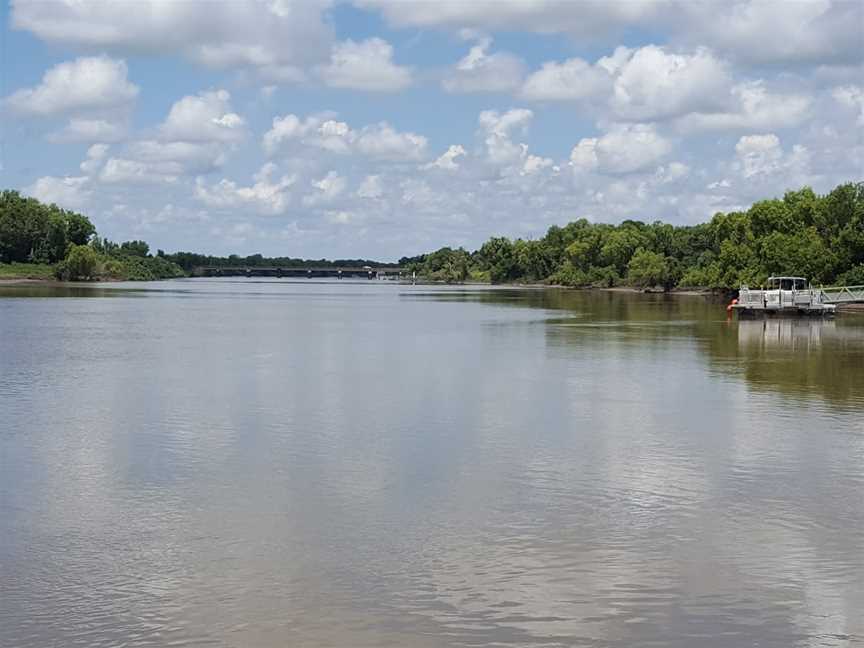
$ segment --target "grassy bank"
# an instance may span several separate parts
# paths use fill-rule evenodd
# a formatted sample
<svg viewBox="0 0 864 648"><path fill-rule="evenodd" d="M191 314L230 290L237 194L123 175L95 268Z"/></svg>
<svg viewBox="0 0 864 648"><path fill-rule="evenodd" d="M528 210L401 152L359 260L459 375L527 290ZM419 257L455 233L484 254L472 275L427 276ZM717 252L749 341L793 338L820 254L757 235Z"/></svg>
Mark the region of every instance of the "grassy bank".
<svg viewBox="0 0 864 648"><path fill-rule="evenodd" d="M7 279L36 279L49 280L55 278L54 271L56 267L52 264L22 263L16 262L11 263L0 263L0 280Z"/></svg>
<svg viewBox="0 0 864 648"><path fill-rule="evenodd" d="M55 264L43 263L0 263L0 281L27 280L41 280L48 281L67 280L116 281L151 281L183 277L187 275L176 264L159 257L139 257L129 256L112 257L107 255L92 253L92 257L86 261L87 268L70 271L70 263L68 259Z"/></svg>

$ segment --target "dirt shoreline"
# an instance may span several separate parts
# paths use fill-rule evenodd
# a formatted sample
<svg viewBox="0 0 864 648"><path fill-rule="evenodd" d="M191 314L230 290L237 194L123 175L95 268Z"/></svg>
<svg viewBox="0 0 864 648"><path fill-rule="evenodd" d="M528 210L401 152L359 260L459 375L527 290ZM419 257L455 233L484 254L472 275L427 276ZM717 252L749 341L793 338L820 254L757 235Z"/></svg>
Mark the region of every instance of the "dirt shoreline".
<svg viewBox="0 0 864 648"><path fill-rule="evenodd" d="M431 281L422 283L426 285L476 286L528 289L556 289L574 291L597 292L610 292L644 294L656 294L711 297L723 297L727 291L713 291L709 289L673 289L669 291L655 290L649 290L628 286L621 286L608 288L568 286L560 284L528 283L522 283L518 282L495 284L473 281L451 283Z"/></svg>
<svg viewBox="0 0 864 648"><path fill-rule="evenodd" d="M588 290L595 290L611 292L623 292L632 293L655 294L714 297L722 297L726 291L719 291L692 289L674 289L669 291L655 290L648 290L632 287L614 287L612 288L596 288Z"/></svg>

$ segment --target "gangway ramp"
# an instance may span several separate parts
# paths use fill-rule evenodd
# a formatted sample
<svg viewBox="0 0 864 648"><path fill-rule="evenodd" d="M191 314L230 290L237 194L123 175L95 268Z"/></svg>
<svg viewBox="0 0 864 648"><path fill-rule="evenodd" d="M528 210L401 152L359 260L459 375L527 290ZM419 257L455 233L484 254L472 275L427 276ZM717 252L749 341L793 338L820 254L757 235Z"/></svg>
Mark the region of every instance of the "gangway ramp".
<svg viewBox="0 0 864 648"><path fill-rule="evenodd" d="M842 286L840 287L821 287L813 290L819 295L820 303L838 305L843 304L864 303L864 286Z"/></svg>

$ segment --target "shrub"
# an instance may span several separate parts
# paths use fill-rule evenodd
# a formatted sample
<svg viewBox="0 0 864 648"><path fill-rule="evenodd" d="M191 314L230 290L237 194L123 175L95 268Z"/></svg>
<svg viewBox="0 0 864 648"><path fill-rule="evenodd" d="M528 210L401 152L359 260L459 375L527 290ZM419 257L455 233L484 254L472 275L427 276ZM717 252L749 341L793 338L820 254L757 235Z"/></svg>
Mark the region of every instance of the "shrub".
<svg viewBox="0 0 864 648"><path fill-rule="evenodd" d="M840 285L846 285L853 286L864 285L864 264L859 264L859 265L851 269L839 277L836 283Z"/></svg>
<svg viewBox="0 0 864 648"><path fill-rule="evenodd" d="M58 264L56 273L59 278L67 280L89 280L95 277L98 261L98 257L95 251L90 247L86 245L77 245L71 244L66 257L62 262Z"/></svg>

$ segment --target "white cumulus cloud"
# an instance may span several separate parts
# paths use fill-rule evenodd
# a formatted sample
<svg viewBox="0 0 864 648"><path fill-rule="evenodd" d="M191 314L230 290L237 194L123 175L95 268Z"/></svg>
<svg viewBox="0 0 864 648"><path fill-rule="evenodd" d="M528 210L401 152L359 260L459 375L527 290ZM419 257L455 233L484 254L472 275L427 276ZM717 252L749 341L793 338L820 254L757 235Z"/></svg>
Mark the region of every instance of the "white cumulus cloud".
<svg viewBox="0 0 864 648"><path fill-rule="evenodd" d="M773 133L742 136L737 143L735 147L737 158L737 167L745 179L753 179L754 177L793 173L799 174L805 171L809 163L809 151L803 145L794 145L790 154L784 154L779 138Z"/></svg>
<svg viewBox="0 0 864 648"><path fill-rule="evenodd" d="M227 156L223 145L217 142L196 142L149 140L137 140L128 143L124 148L105 161L98 176L98 181L109 184L151 184L165 182L176 182L184 176L212 171L224 165Z"/></svg>
<svg viewBox="0 0 864 648"><path fill-rule="evenodd" d="M678 119L678 128L684 132L707 130L751 130L771 128L785 128L797 126L809 116L813 101L811 97L805 94L785 94L769 92L762 80L736 84L731 90L731 99L725 109L711 112L695 112L685 115Z"/></svg>
<svg viewBox="0 0 864 648"><path fill-rule="evenodd" d="M87 151L85 160L80 164L79 168L86 174L92 174L99 169L110 148L107 144L100 143L90 146Z"/></svg>
<svg viewBox="0 0 864 648"><path fill-rule="evenodd" d="M139 88L127 80L128 69L125 61L101 57L82 57L58 64L46 71L39 86L17 90L6 99L6 104L15 111L23 114L50 115L115 108L133 102L139 94Z"/></svg>
<svg viewBox="0 0 864 648"><path fill-rule="evenodd" d="M137 0L132 8L128 3L111 0L13 0L11 22L12 28L29 31L49 43L132 53L179 54L197 63L216 68L249 67L275 79L294 79L302 75L303 67L326 60L334 33L324 14L331 4L329 0L275 0L264 2L233 2Z"/></svg>
<svg viewBox="0 0 864 648"><path fill-rule="evenodd" d="M88 176L68 176L64 177L46 176L39 178L31 185L23 190L26 194L36 198L45 204L55 204L65 209L79 210L87 205L92 194Z"/></svg>
<svg viewBox="0 0 864 648"><path fill-rule="evenodd" d="M271 129L266 132L262 140L262 146L267 154L274 155L282 148L293 143L325 150L337 154L356 154L379 160L394 161L418 161L425 158L428 142L426 137L410 132L398 132L386 122L366 126L358 130L352 129L347 123L323 116L312 116L302 119L295 115L291 114L274 118Z"/></svg>
<svg viewBox="0 0 864 648"><path fill-rule="evenodd" d="M267 153L272 155L285 143L295 140L299 140L318 130L323 120L315 115L302 120L294 114L289 114L282 117L273 117L271 128L262 137L262 146Z"/></svg>
<svg viewBox="0 0 864 648"><path fill-rule="evenodd" d="M521 162L526 153L526 147L512 140L513 134L524 134L533 118L533 111L526 109L512 109L502 113L492 110L481 111L478 121L485 145L487 158L490 163L497 166L508 166Z"/></svg>
<svg viewBox="0 0 864 648"><path fill-rule="evenodd" d="M783 63L848 63L861 59L861 26L864 22L864 6L861 2L845 0L734 0L721 6L711 0L641 0L637 1L575 0L474 0L463 2L441 2L437 0L354 0L358 6L380 10L391 24L400 27L472 28L481 31L525 31L543 34L565 33L578 38L608 42L618 38L629 28L649 29L663 34L671 41L709 46L713 49L748 64Z"/></svg>
<svg viewBox="0 0 864 648"><path fill-rule="evenodd" d="M520 86L525 72L525 65L518 57L504 52L488 53L492 41L488 36L469 49L468 54L449 70L442 82L443 87L447 92L456 93L489 92L505 92L514 90Z"/></svg>
<svg viewBox="0 0 864 648"><path fill-rule="evenodd" d="M154 163L149 163L134 159L112 157L107 160L101 170L98 177L101 182L109 184L130 184L176 182L183 171L182 167L174 162Z"/></svg>
<svg viewBox="0 0 864 648"><path fill-rule="evenodd" d="M186 96L173 104L166 119L160 127L160 135L166 140L193 142L235 142L244 138L246 133L245 120L232 110L230 102L230 93L225 90L214 90L200 93L194 96Z"/></svg>
<svg viewBox="0 0 864 648"><path fill-rule="evenodd" d="M483 140L485 151L484 163L496 169L501 176L532 176L547 168L555 166L552 160L529 153L528 144L513 141L514 136L526 133L534 115L533 111L526 109L511 109L503 113L492 110L482 111L478 117L479 133Z"/></svg>
<svg viewBox="0 0 864 648"><path fill-rule="evenodd" d="M332 87L360 90L389 92L403 89L412 84L412 76L410 68L397 65L393 60L393 47L382 39L377 37L358 42L349 39L334 46L329 65L320 68L320 74L325 83Z"/></svg>
<svg viewBox="0 0 864 648"><path fill-rule="evenodd" d="M231 209L239 207L249 207L264 215L277 215L283 213L289 205L291 198L290 189L296 182L297 178L293 175L283 175L278 178L274 177L277 169L275 164L267 163L254 175L252 186L240 186L235 182L224 178L215 184L208 184L201 176L195 180L195 198L208 206L220 209Z"/></svg>
<svg viewBox="0 0 864 648"><path fill-rule="evenodd" d="M467 155L464 147L460 145L451 145L443 154L430 163L425 166L426 169L436 168L451 171L455 170L459 168L458 158L463 158Z"/></svg>
<svg viewBox="0 0 864 648"><path fill-rule="evenodd" d="M728 99L731 82L731 76L727 65L705 49L699 49L692 54L672 53L661 47L650 45L632 51L626 61L618 68L611 100L611 105L619 117L634 120L655 120L692 112L701 112L722 107Z"/></svg>
<svg viewBox="0 0 864 648"><path fill-rule="evenodd" d="M367 175L363 180L357 189L356 194L357 198L370 199L376 199L380 198L384 195L384 191L382 183L381 176L376 174L377 175Z"/></svg>
<svg viewBox="0 0 864 648"><path fill-rule="evenodd" d="M702 42L742 62L750 64L783 63L797 63L822 64L860 62L862 53L862 26L864 22L864 4L856 1L836 0L789 1L785 0L737 0L726 4L721 12L713 2L680 2L680 37L684 40Z"/></svg>
<svg viewBox="0 0 864 648"><path fill-rule="evenodd" d="M126 128L124 124L104 119L71 118L65 127L58 131L49 135L48 140L56 142L99 142L106 143L116 142L123 139L126 134Z"/></svg>
<svg viewBox="0 0 864 648"><path fill-rule="evenodd" d="M307 206L314 206L331 203L344 193L347 184L347 180L335 171L331 170L326 176L312 182L313 192L303 197L303 204Z"/></svg>
<svg viewBox="0 0 864 648"><path fill-rule="evenodd" d="M572 58L559 63L554 61L544 63L541 68L527 78L521 90L522 97L528 100L539 101L576 101L605 95L611 90L612 80L609 71L598 65L592 65L580 58Z"/></svg>
<svg viewBox="0 0 864 648"><path fill-rule="evenodd" d="M531 31L541 33L569 33L580 36L595 37L601 32L613 32L622 27L656 19L672 3L668 0L641 0L637 2L609 2L602 0L585 0L578 2L567 0L524 0L514 1L488 0L474 0L463 2L441 2L436 0L355 0L360 7L380 9L391 24L402 27L467 27L483 30Z"/></svg>
<svg viewBox="0 0 864 648"><path fill-rule="evenodd" d="M403 160L421 160L426 156L427 140L424 136L409 132L397 132L384 121L379 124L365 127L356 134L353 143L355 149L360 153L377 159L398 161Z"/></svg>
<svg viewBox="0 0 864 648"><path fill-rule="evenodd" d="M582 138L572 150L569 162L575 171L595 171L603 173L629 173L642 170L654 164L672 150L671 143L656 132L655 128L649 124L617 124L599 138Z"/></svg>
<svg viewBox="0 0 864 648"><path fill-rule="evenodd" d="M854 85L838 86L832 90L832 94L833 98L842 105L857 111L857 117L856 121L857 125L864 127L864 87Z"/></svg>

